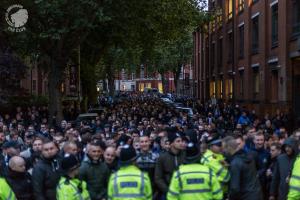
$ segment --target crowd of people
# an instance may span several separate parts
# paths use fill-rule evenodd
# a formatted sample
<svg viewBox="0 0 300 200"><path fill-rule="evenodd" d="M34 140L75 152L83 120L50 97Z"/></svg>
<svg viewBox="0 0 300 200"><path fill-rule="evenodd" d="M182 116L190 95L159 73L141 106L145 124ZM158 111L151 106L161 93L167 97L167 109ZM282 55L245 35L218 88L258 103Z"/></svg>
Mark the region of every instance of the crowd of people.
<svg viewBox="0 0 300 200"><path fill-rule="evenodd" d="M291 131L288 116L278 110L274 117L267 114L263 118L259 118L254 111L249 111L235 104L219 103L215 104L194 102L190 99L181 101L188 106L193 106L194 113L192 117L187 113L181 112L166 104L157 97L148 95L134 94L106 106L102 113L94 119L80 122L65 120L53 123L48 121L48 111L46 106L25 108L17 107L14 113L1 113L0 122L0 199L36 200L83 199L101 200L110 199L147 199L170 200L191 198L196 199L267 200L300 200L300 159L298 155L299 148L300 130Z"/></svg>

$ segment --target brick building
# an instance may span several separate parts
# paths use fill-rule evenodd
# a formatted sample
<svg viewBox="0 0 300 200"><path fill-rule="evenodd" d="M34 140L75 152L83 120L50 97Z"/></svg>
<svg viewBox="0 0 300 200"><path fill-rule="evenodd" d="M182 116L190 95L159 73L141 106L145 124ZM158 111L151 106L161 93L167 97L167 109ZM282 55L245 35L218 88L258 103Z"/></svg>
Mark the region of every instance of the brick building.
<svg viewBox="0 0 300 200"><path fill-rule="evenodd" d="M253 108L261 113L266 112L272 113L278 108L285 110L292 110L295 115L300 118L300 0L209 0L209 12L217 11L215 19L208 24L197 29L194 33L194 52L193 67L195 72L194 81L195 85L194 88L196 96L202 100L207 100L213 97L227 101L232 100L244 105L249 108Z"/></svg>
<svg viewBox="0 0 300 200"><path fill-rule="evenodd" d="M37 67L34 63L30 63L30 61L29 60L25 60L26 65L29 67L25 76L21 81L20 79L20 84L21 88L25 89L28 95L45 96L49 95L48 94L48 76L42 68L43 67ZM65 72L65 77L63 83L62 83L60 88L63 98L63 100L67 100L69 99L74 100L78 98L78 80L77 67L74 65L68 65Z"/></svg>
<svg viewBox="0 0 300 200"><path fill-rule="evenodd" d="M172 72L166 72L164 75L164 79L165 83L163 87L162 79L162 75L157 72L150 72L147 70L147 66L141 65L139 69L137 69L134 73L130 72L128 72L124 69L119 70L115 74L115 88L118 92L118 90L123 91L138 91L142 92L146 88L156 88L161 92L171 92L175 91L174 76Z"/></svg>

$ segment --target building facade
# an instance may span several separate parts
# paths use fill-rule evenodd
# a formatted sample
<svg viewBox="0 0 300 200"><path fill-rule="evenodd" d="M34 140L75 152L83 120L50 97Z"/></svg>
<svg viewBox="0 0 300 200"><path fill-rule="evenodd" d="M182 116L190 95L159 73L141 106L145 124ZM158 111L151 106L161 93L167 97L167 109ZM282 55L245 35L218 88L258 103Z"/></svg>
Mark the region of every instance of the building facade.
<svg viewBox="0 0 300 200"><path fill-rule="evenodd" d="M300 119L300 0L209 0L209 12L216 13L214 19L208 24L197 29L194 33L194 57L193 61L194 75L194 91L196 96L204 101L213 98L222 99L226 101L233 101L243 105L250 109L254 109L261 113L273 113L278 108L285 111L291 111Z"/></svg>

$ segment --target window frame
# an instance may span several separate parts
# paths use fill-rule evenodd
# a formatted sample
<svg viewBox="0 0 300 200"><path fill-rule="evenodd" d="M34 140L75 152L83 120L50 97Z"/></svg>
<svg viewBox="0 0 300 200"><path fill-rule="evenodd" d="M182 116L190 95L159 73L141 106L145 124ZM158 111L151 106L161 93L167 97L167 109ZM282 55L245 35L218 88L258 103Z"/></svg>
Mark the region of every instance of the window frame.
<svg viewBox="0 0 300 200"><path fill-rule="evenodd" d="M239 59L243 59L245 55L244 56L245 51L244 53L245 49L245 25L243 24L239 26L238 29L239 33L238 31L239 37L238 35L239 39L238 41L239 43ZM241 31L242 29L242 33L241 35ZM242 35L242 39L241 37Z"/></svg>

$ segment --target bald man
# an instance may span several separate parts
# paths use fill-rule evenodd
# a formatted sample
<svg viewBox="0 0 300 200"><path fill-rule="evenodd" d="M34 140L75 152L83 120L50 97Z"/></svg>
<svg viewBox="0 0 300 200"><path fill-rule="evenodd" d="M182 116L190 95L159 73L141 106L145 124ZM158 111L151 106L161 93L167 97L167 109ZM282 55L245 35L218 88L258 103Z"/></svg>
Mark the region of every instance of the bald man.
<svg viewBox="0 0 300 200"><path fill-rule="evenodd" d="M24 158L23 158L19 156L13 156L9 161L9 168L8 172L7 181L10 186L15 194L15 195L18 200L29 200L34 199L33 195L33 191L32 187L31 178L30 174L26 171L26 164Z"/></svg>

